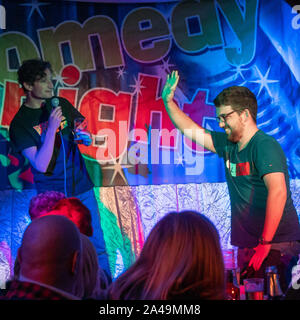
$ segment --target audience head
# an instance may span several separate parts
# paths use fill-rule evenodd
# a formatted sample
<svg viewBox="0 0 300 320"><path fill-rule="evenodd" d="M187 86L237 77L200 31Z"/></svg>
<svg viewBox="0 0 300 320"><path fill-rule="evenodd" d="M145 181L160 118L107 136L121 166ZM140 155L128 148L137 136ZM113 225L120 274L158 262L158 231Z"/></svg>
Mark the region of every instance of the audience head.
<svg viewBox="0 0 300 320"><path fill-rule="evenodd" d="M127 300L134 299L157 299L162 300L195 298L200 299L223 299L225 295L224 267L218 232L212 223L204 216L196 212L189 211L179 212L174 212L170 213L160 220L151 231L137 260L130 268L113 283L110 289L110 298Z"/></svg>
<svg viewBox="0 0 300 320"><path fill-rule="evenodd" d="M52 209L57 202L65 197L66 196L62 193L57 191L46 191L46 192L38 194L31 199L29 207L29 213L31 220L33 220L40 217L46 213L52 210Z"/></svg>
<svg viewBox="0 0 300 320"><path fill-rule="evenodd" d="M45 215L62 215L68 218L73 221L80 231L87 236L92 236L93 234L92 222L91 211L77 198L74 197L62 199L58 201L51 211Z"/></svg>
<svg viewBox="0 0 300 320"><path fill-rule="evenodd" d="M51 215L35 219L26 229L23 236L21 245L18 251L18 258L20 265L20 280L24 280L28 279L52 286L70 293L74 295L75 285L77 280L81 261L82 249L80 234L74 223L67 218L62 216Z"/></svg>
<svg viewBox="0 0 300 320"><path fill-rule="evenodd" d="M82 249L82 258L79 271L79 275L75 293L76 295L85 299L91 298L92 299L101 299L105 298L106 292L107 286L108 288L108 283L103 270L99 266L98 262L98 258L95 247L88 237L81 233Z"/></svg>

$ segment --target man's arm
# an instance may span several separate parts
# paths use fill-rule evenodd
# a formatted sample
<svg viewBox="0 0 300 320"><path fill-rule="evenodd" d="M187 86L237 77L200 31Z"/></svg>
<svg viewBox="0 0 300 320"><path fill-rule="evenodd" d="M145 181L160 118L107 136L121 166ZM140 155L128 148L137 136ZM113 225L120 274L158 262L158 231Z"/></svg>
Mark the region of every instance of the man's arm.
<svg viewBox="0 0 300 320"><path fill-rule="evenodd" d="M173 100L175 91L179 80L179 76L177 71L173 71L171 75L168 75L165 85L162 92L162 98L167 111L171 120L175 126L177 128L187 137L205 148L215 153L216 152L210 132L211 131L206 130L200 126L187 116L177 105Z"/></svg>
<svg viewBox="0 0 300 320"><path fill-rule="evenodd" d="M44 141L42 145L38 150L36 146L30 147L23 150L22 153L30 162L33 167L37 170L41 172L46 172L49 164L52 157L54 146L56 132L61 122L62 118L62 112L60 107L56 107L51 113L49 119L48 126Z"/></svg>
<svg viewBox="0 0 300 320"><path fill-rule="evenodd" d="M262 234L262 238L266 241L272 241L281 220L283 213L287 197L287 191L285 178L284 173L280 172L273 172L275 173L270 173L263 176L264 182L268 190L268 193L266 207L266 213L264 226ZM255 270L258 270L271 249L271 245L263 245L259 244L255 249L255 253L251 259L249 265L252 265Z"/></svg>

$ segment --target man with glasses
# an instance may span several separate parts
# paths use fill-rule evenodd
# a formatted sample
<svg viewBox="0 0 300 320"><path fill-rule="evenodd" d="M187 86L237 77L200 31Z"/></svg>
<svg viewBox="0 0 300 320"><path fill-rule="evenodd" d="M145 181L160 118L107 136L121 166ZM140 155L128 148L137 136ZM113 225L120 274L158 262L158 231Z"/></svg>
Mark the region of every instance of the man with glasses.
<svg viewBox="0 0 300 320"><path fill-rule="evenodd" d="M238 253L238 262L240 269L247 269L247 277L263 277L266 266L276 265L280 274L281 285L285 291L291 275L287 275L290 271L295 258L300 252L300 229L297 213L292 201L289 185L289 176L284 152L277 141L272 137L259 130L256 123L257 103L255 95L246 87L235 86L224 89L214 100L219 126L224 129L226 133L206 130L189 118L177 105L173 99L175 90L179 80L178 72L174 71L168 77L162 93L162 97L167 111L172 121L177 128L190 139L222 157L224 161L227 181L231 203L231 244L239 248Z"/></svg>

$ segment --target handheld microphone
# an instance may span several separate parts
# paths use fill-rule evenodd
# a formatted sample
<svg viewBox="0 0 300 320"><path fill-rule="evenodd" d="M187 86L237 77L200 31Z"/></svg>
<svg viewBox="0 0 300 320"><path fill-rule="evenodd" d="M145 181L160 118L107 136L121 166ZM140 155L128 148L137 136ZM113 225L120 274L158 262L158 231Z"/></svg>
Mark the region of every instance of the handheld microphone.
<svg viewBox="0 0 300 320"><path fill-rule="evenodd" d="M52 98L50 104L51 102L52 110L53 110L59 106L59 102L60 103L58 98L56 97L54 97ZM61 131L61 127L59 127L58 130Z"/></svg>
<svg viewBox="0 0 300 320"><path fill-rule="evenodd" d="M59 99L55 97L51 99L51 105L53 109L59 106Z"/></svg>

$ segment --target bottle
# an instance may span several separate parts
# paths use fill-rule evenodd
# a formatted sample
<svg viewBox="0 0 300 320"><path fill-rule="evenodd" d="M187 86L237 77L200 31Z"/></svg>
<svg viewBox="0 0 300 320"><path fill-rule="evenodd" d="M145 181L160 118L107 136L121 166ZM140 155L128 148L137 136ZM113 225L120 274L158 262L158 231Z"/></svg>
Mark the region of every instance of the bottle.
<svg viewBox="0 0 300 320"><path fill-rule="evenodd" d="M279 277L276 266L270 266L266 268L267 287L268 300L281 300L283 297L283 293L280 286L279 281Z"/></svg>
<svg viewBox="0 0 300 320"><path fill-rule="evenodd" d="M240 291L239 286L237 280L237 270L235 269L226 269L226 290L227 300L240 300Z"/></svg>

